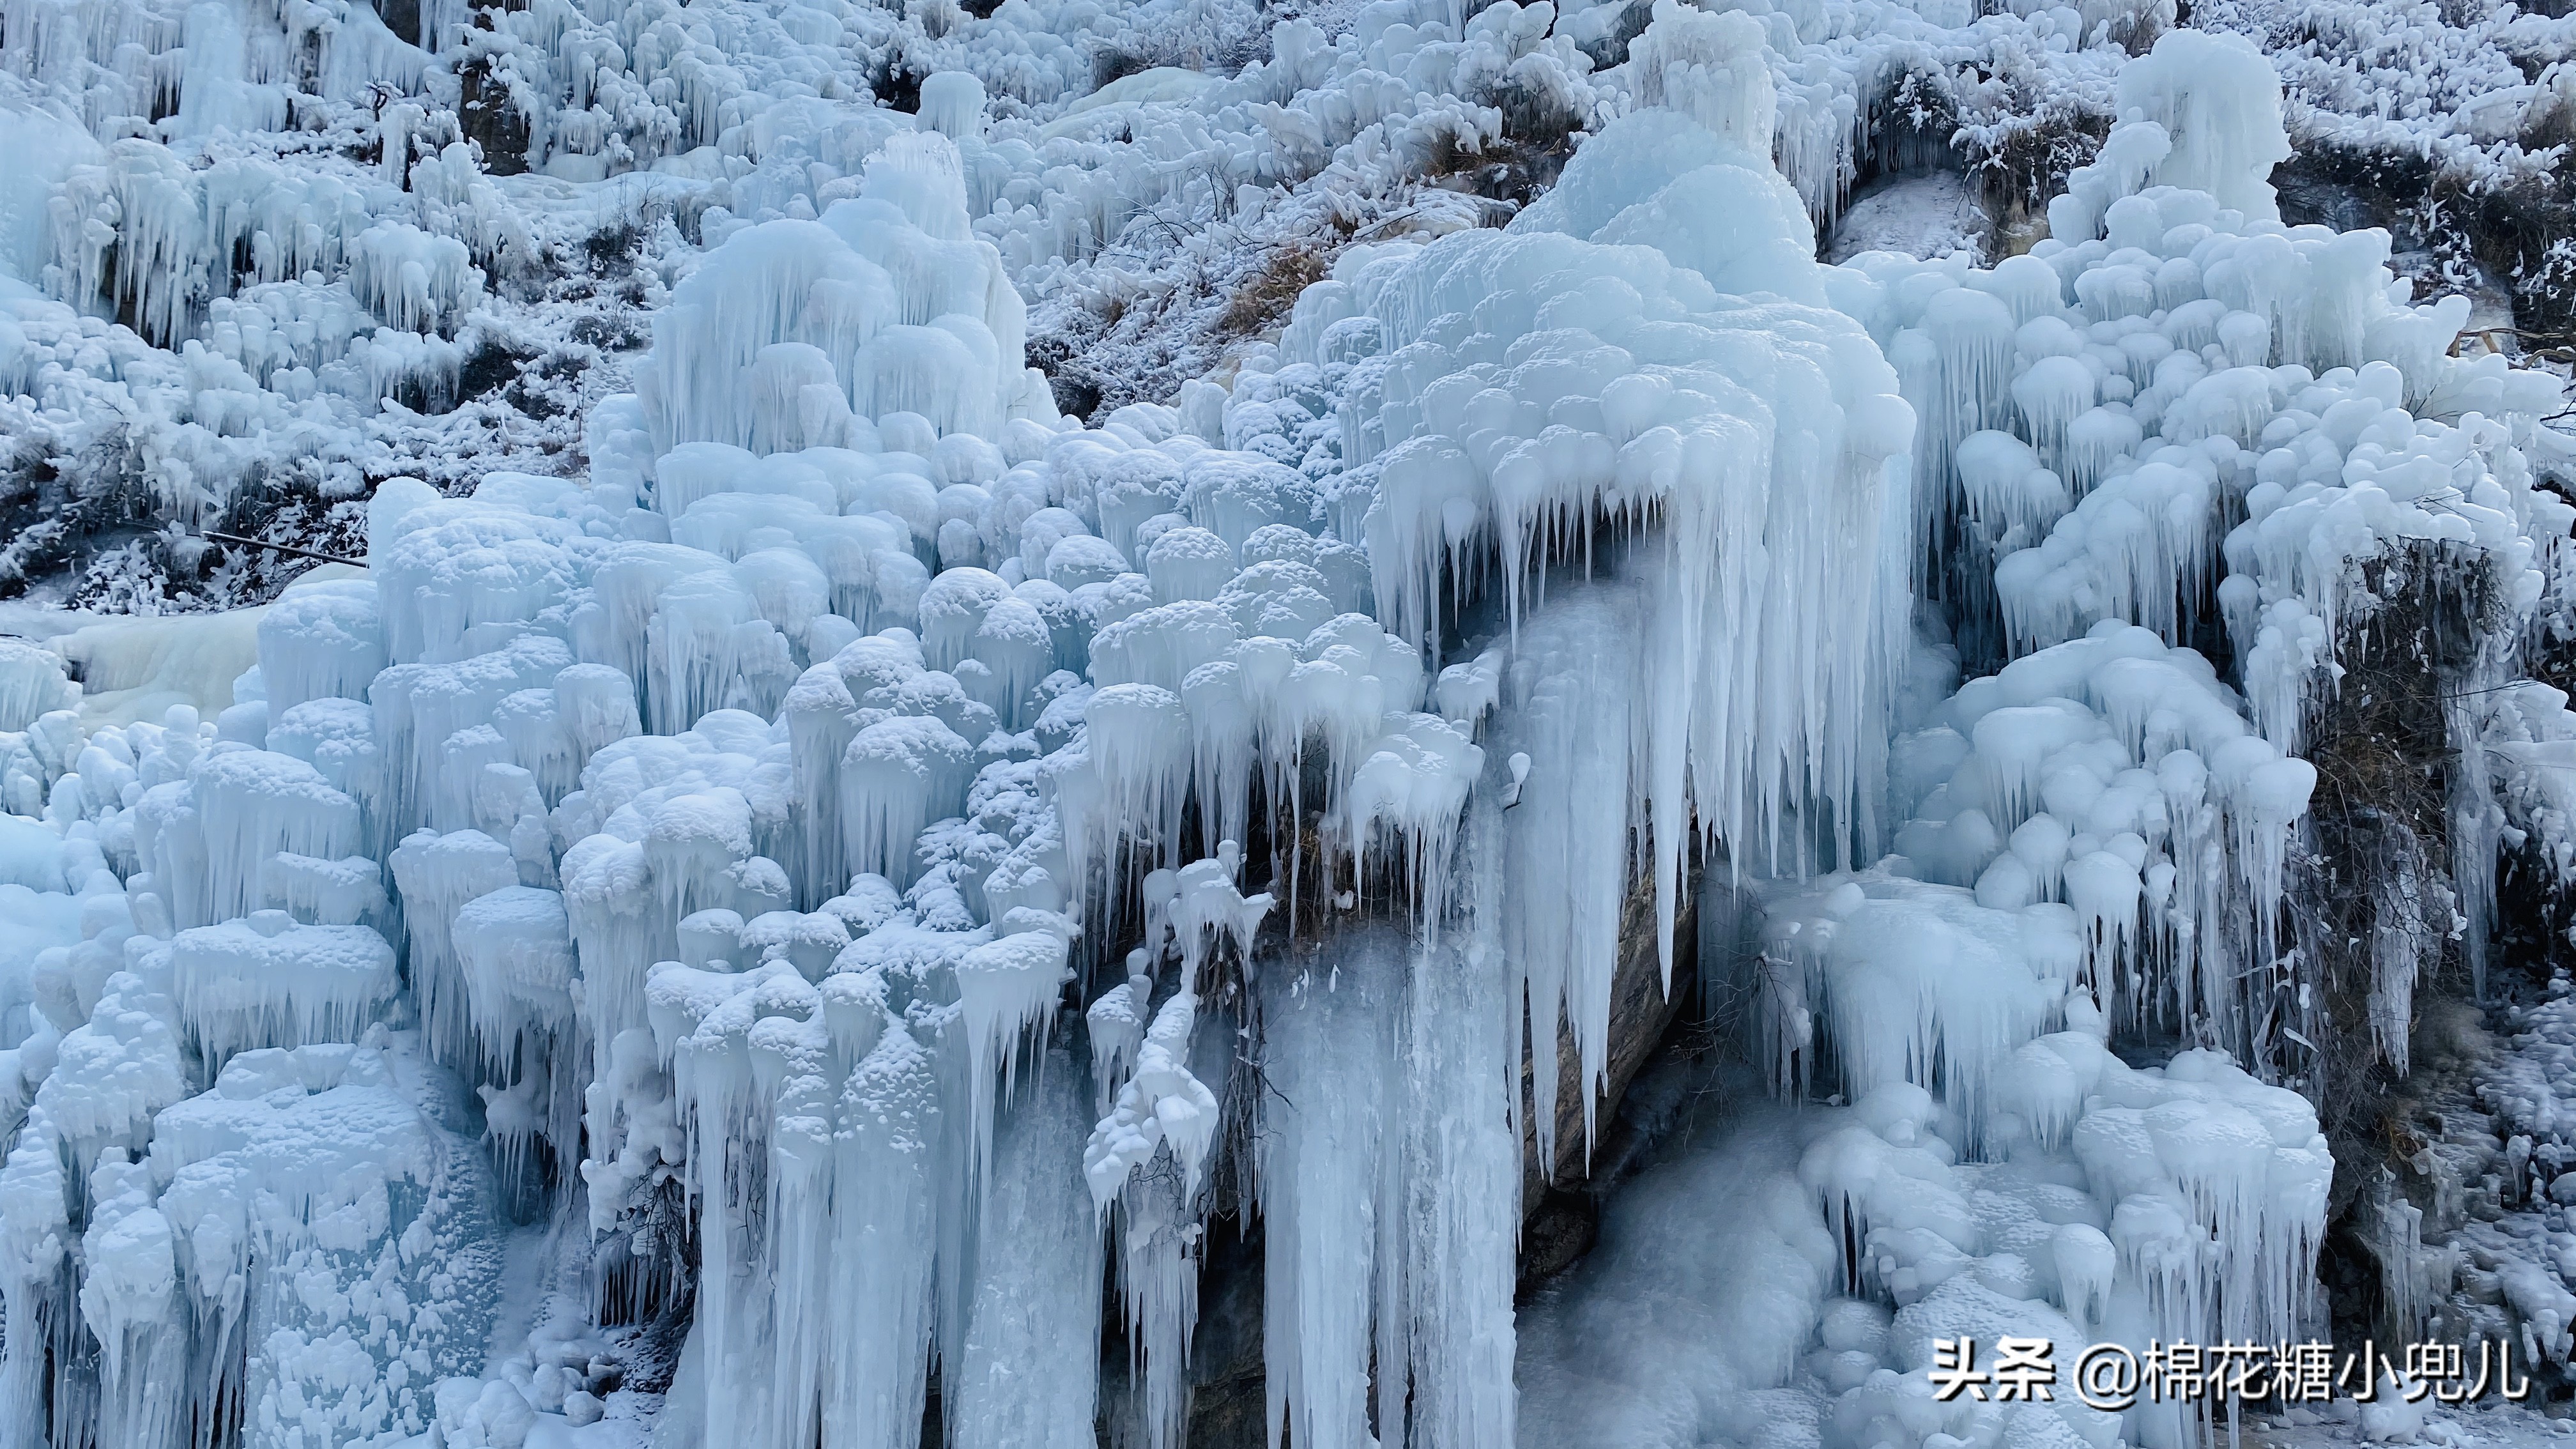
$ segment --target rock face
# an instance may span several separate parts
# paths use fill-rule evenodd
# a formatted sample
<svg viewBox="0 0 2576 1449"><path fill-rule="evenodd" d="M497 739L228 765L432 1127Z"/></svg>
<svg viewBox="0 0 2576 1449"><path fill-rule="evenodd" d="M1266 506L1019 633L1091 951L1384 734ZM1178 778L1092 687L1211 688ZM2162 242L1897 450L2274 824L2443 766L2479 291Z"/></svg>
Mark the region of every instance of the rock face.
<svg viewBox="0 0 2576 1449"><path fill-rule="evenodd" d="M1598 1095L1593 1140L1586 1141L1576 1049L1569 1032L1560 1031L1554 1163L1542 1166L1531 1118L1532 1060L1522 1057L1524 1202L1520 1281L1528 1286L1562 1271L1589 1250L1595 1237L1596 1199L1614 1165L1631 1156L1620 1114L1628 1089L1668 1039L1698 989L1700 923L1698 869L1693 870L1676 914L1672 984L1667 991L1657 949L1654 887L1649 879L1633 885L1623 905L1605 1077ZM1212 1221L1201 1283L1201 1316L1191 1344L1189 1442L1194 1449L1263 1449L1266 1437L1261 1223L1237 1218ZM1136 1417L1127 1410L1126 1344L1114 1332L1103 1362L1101 1429L1107 1444ZM1117 1323L1114 1305L1103 1322Z"/></svg>
<svg viewBox="0 0 2576 1449"><path fill-rule="evenodd" d="M1214 1449L1267 1449L1267 1393L1263 1354L1264 1280L1261 1238L1256 1224L1248 1239L1226 1229L1244 1226L1239 1222L1213 1225L1202 1292L1202 1315L1194 1337L1191 1370L1192 1393L1189 1444Z"/></svg>
<svg viewBox="0 0 2576 1449"><path fill-rule="evenodd" d="M1553 1163L1542 1163L1534 1124L1533 1061L1525 1052L1522 1065L1524 1222L1520 1278L1525 1286L1565 1268L1589 1249L1593 1239L1595 1208L1590 1188L1599 1157L1596 1148L1610 1135L1627 1089L1661 1044L1696 988L1698 964L1700 871L1693 867L1676 912L1674 958L1669 990L1664 982L1657 944L1654 882L1648 877L1633 883L1622 910L1619 960L1613 984L1606 1078L1599 1087L1592 1137L1587 1138L1579 1061L1570 1028L1559 1028Z"/></svg>

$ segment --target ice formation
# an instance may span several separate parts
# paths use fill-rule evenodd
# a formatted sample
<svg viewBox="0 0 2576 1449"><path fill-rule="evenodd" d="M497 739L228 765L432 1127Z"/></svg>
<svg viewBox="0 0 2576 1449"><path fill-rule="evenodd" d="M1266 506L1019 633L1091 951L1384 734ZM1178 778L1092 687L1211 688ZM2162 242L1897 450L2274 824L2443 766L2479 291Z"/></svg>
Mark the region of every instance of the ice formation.
<svg viewBox="0 0 2576 1449"><path fill-rule="evenodd" d="M1191 21L1182 6L584 7L246 10L213 0L183 9L11 7L4 137L67 136L37 185L0 184L0 405L61 428L117 393L162 511L217 520L275 437L334 437L354 478L367 422L449 395L548 209L682 195L703 249L651 277L651 350L584 418L579 475L383 480L354 519L366 571L299 583L258 616L220 709L139 693L113 718L51 651L0 639L1 1425L11 1443L500 1446L629 1442L913 1447L935 1390L945 1434L964 1445L1184 1444L1203 1270L1217 1233L1260 1225L1267 1431L1301 1446L1746 1442L1765 1415L1833 1446L2188 1442L2179 1412L1930 1405L1933 1337L2296 1338L2308 1329L2331 1167L2312 1107L2280 1081L2314 1009L2284 944L2284 870L2318 775L2299 755L2368 567L2420 542L2484 569L2515 638L2556 576L2573 510L2535 483L2547 382L2449 349L2461 307L2408 301L2381 235L2282 225L2265 176L2287 148L2271 69L2242 43L2178 30L2109 73L2169 9L1657 5L1616 66L1593 57L1630 6L1372 4L1337 38L1295 20L1231 78L1151 66L1078 99L1100 34ZM1561 178L1509 221L1354 236L1229 375L1076 422L1029 362L1029 311L1165 203L1243 216L1312 177L1390 174L1497 142L1539 110L1586 130ZM1668 988L1686 907L1728 899L1752 916L1754 1020L1782 1107L1747 1116L1726 1182L1684 1164L1641 1186L1592 1264L1515 1318L1524 1143L1543 1176L1595 1149L1624 938L1649 932ZM1813 260L1907 44L2051 53L2113 92L2121 119L2026 257ZM2459 731L2489 767L2463 807L2483 832L2534 832L2576 872L2575 717L2500 644ZM363 175L226 154L222 138L370 95ZM526 174L495 177L405 98L469 83L517 119ZM572 1267L588 1300L487 1346L527 1250ZM615 1390L604 1344L649 1319L687 1325L664 1394ZM850 87L855 64L901 41L926 74L912 120ZM2534 1280L2507 1291L2561 1361L2574 1301ZM1723 1195L1669 1276L1641 1234ZM2197 1045L2142 1069L2105 1044L2148 1027ZM2394 960L2374 999L2400 1053L2413 978Z"/></svg>

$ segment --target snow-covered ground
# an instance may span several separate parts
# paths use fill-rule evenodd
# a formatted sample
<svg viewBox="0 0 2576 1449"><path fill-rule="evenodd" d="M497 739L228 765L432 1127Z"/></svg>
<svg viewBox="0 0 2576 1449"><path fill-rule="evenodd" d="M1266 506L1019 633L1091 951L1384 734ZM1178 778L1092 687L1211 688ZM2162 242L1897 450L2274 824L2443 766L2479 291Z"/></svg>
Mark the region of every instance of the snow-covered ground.
<svg viewBox="0 0 2576 1449"><path fill-rule="evenodd" d="M1884 251L1930 260L1957 254L1979 257L1989 225L1973 187L1963 174L1946 168L1918 175L1897 175L1855 194L1834 226L1824 259L1838 265L1867 252Z"/></svg>
<svg viewBox="0 0 2576 1449"><path fill-rule="evenodd" d="M2123 3L1371 4L557 0L478 10L438 0L4 0L0 25L1 442L0 993L0 1442L529 1449L1187 1443L1212 1242L1256 1249L1263 1418L1298 1447L2182 1445L2199 1431L2178 1409L1934 1400L1935 1340L2300 1341L2332 1327L2316 1271L2336 1201L2330 1051L2404 1080L2437 972L2489 968L2501 851L2576 875L2567 696L2527 674L2575 599L2562 379L2461 340L2472 302L2417 287L2384 231L2285 224L2272 175L2322 135L2506 180L2550 171L2567 23L2506 12L2274 11ZM2558 1384L2576 1343L2573 1029L2544 1003L2484 1063L2424 1156L2434 1209L2369 1198L2387 1322L2516 1343ZM2412 568L2467 621L2441 681L2449 885L2406 877L2379 900L2362 980L2330 980L2315 953L2312 807L2352 811L2344 766L2315 749ZM1696 961L1733 1065L1607 1196L1597 1248L1516 1305L1523 1163L1583 1160L1624 1038L1623 960ZM2530 1442L2562 1421L2509 1410L2243 1428L2260 1442Z"/></svg>

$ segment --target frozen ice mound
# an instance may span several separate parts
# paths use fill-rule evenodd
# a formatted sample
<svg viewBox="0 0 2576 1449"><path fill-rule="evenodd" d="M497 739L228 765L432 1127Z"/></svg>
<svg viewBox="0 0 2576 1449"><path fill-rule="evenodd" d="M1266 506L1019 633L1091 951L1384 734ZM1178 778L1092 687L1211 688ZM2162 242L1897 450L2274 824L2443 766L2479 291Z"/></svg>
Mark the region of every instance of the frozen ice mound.
<svg viewBox="0 0 2576 1449"><path fill-rule="evenodd" d="M155 984L172 978L165 948L110 979L87 1022L58 1038L63 1060L34 1101L0 1180L13 1316L37 1342L10 1357L13 1392L42 1391L25 1375L41 1369L45 1335L91 1334L100 1343L100 1433L126 1443L172 1443L215 1415L219 1396L240 1396L251 1443L350 1442L426 1428L432 1376L480 1364L475 1316L497 1264L477 1246L489 1208L473 1156L459 1152L422 1106L420 1069L374 1028L363 1043L252 1049L230 1056L208 1089L191 1095L181 1081L175 1000ZM77 1303L48 1299L40 1286L73 1253L82 1265ZM239 1344L238 1368L208 1376L197 1365ZM82 1080L131 1084L110 1097L78 1089ZM38 1443L44 1429L20 1422Z"/></svg>

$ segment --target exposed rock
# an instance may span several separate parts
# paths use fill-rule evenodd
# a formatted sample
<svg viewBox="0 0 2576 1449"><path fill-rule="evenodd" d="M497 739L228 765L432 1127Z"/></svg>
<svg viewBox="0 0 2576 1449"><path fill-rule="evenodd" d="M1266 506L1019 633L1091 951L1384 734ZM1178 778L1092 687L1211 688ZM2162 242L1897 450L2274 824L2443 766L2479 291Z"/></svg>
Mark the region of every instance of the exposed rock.
<svg viewBox="0 0 2576 1449"><path fill-rule="evenodd" d="M1581 1193L1599 1165L1598 1145L1607 1135L1632 1080L1664 1041L1696 979L1700 869L1693 864L1676 914L1672 983L1666 990L1658 954L1654 882L1645 876L1632 885L1621 912L1620 955L1612 989L1608 1060L1594 1119L1599 1139L1586 1137L1580 1060L1569 1027L1559 1025L1553 1164L1540 1163L1532 1105L1534 1059L1525 1051L1522 1066L1524 1183L1524 1280L1563 1267L1590 1245L1589 1206L1577 1213L1564 1199Z"/></svg>

